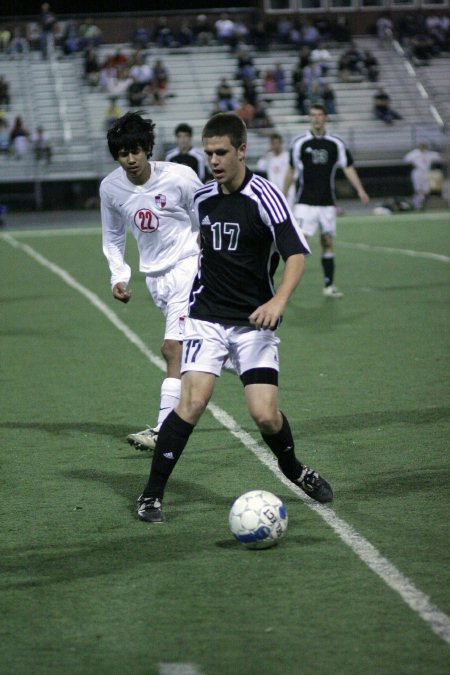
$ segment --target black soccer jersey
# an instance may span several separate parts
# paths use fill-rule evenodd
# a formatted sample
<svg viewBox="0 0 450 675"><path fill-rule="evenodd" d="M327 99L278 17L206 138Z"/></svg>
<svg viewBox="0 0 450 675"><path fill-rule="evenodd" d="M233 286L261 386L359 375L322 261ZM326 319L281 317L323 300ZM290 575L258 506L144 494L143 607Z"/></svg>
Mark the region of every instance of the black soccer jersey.
<svg viewBox="0 0 450 675"><path fill-rule="evenodd" d="M314 136L313 132L309 131L293 139L290 150L290 165L298 174L298 188L296 202L316 206L329 206L335 204L335 192L334 188L335 174L338 167L342 168L353 165L353 158L342 139L332 134L326 134L322 136Z"/></svg>
<svg viewBox="0 0 450 675"><path fill-rule="evenodd" d="M293 254L309 254L308 245L290 210L283 193L271 183L247 169L245 179L240 189L230 194L224 194L218 182L212 181L197 191L194 197L194 206L200 227L201 239L201 251L199 271L191 291L189 317L229 325L249 325L249 317L256 308L274 296L273 276L276 270L280 255L285 260Z"/></svg>
<svg viewBox="0 0 450 675"><path fill-rule="evenodd" d="M179 148L177 147L168 152L165 157L165 161L168 161L186 165L193 169L203 183L206 179L207 175L206 164L206 160L203 152L193 147L192 147L185 153L180 152Z"/></svg>

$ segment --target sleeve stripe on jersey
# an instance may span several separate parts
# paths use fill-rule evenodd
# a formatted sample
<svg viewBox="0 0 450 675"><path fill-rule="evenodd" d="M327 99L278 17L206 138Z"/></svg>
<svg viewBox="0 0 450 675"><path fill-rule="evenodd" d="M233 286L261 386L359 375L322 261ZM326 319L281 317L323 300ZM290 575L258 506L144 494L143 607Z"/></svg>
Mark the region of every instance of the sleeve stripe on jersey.
<svg viewBox="0 0 450 675"><path fill-rule="evenodd" d="M201 198L203 198L213 194L217 191L216 189L216 185L215 181L213 182L207 183L204 187L200 188L195 192L194 197L194 202L198 201Z"/></svg>
<svg viewBox="0 0 450 675"><path fill-rule="evenodd" d="M254 188L258 195L263 205L273 222L282 222L288 219L289 215L283 195L274 185L262 178L254 175L253 180Z"/></svg>

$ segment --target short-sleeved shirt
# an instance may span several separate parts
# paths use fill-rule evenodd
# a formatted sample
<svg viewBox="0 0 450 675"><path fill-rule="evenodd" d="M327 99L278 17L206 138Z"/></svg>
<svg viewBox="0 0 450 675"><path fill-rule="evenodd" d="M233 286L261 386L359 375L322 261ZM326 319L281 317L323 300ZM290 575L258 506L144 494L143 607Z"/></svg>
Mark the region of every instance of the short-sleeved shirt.
<svg viewBox="0 0 450 675"><path fill-rule="evenodd" d="M217 181L212 181L196 192L194 199L194 210L200 226L201 248L199 271L191 292L189 316L193 318L227 325L248 326L250 314L258 307L272 298L275 292L273 279L280 257L284 260L295 254L309 255L310 251L305 238L294 217L282 192L276 186L247 169L244 181L240 188L231 194L224 194Z"/></svg>
<svg viewBox="0 0 450 675"><path fill-rule="evenodd" d="M352 155L341 138L333 134L326 133L322 136L316 136L309 131L293 139L290 149L290 165L298 175L298 189L296 199L298 203L316 206L330 206L335 204L335 175L338 167L344 168L353 165Z"/></svg>

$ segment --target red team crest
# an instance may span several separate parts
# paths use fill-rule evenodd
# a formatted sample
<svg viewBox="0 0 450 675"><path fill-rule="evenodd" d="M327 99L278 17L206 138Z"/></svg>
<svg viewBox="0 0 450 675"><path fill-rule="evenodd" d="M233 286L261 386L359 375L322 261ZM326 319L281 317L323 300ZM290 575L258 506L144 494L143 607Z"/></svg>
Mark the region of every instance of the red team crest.
<svg viewBox="0 0 450 675"><path fill-rule="evenodd" d="M160 208L164 208L166 205L166 196L162 194L159 194L155 196L155 201L158 207Z"/></svg>

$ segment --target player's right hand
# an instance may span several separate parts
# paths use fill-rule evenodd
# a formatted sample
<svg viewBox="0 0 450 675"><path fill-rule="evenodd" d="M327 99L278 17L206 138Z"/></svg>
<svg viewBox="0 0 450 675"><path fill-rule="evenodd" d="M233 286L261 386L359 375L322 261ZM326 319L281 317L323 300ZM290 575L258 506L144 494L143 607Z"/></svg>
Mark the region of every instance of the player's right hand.
<svg viewBox="0 0 450 675"><path fill-rule="evenodd" d="M131 291L128 291L125 285L121 281L120 283L115 284L112 290L114 298L126 304L130 299L132 294Z"/></svg>

